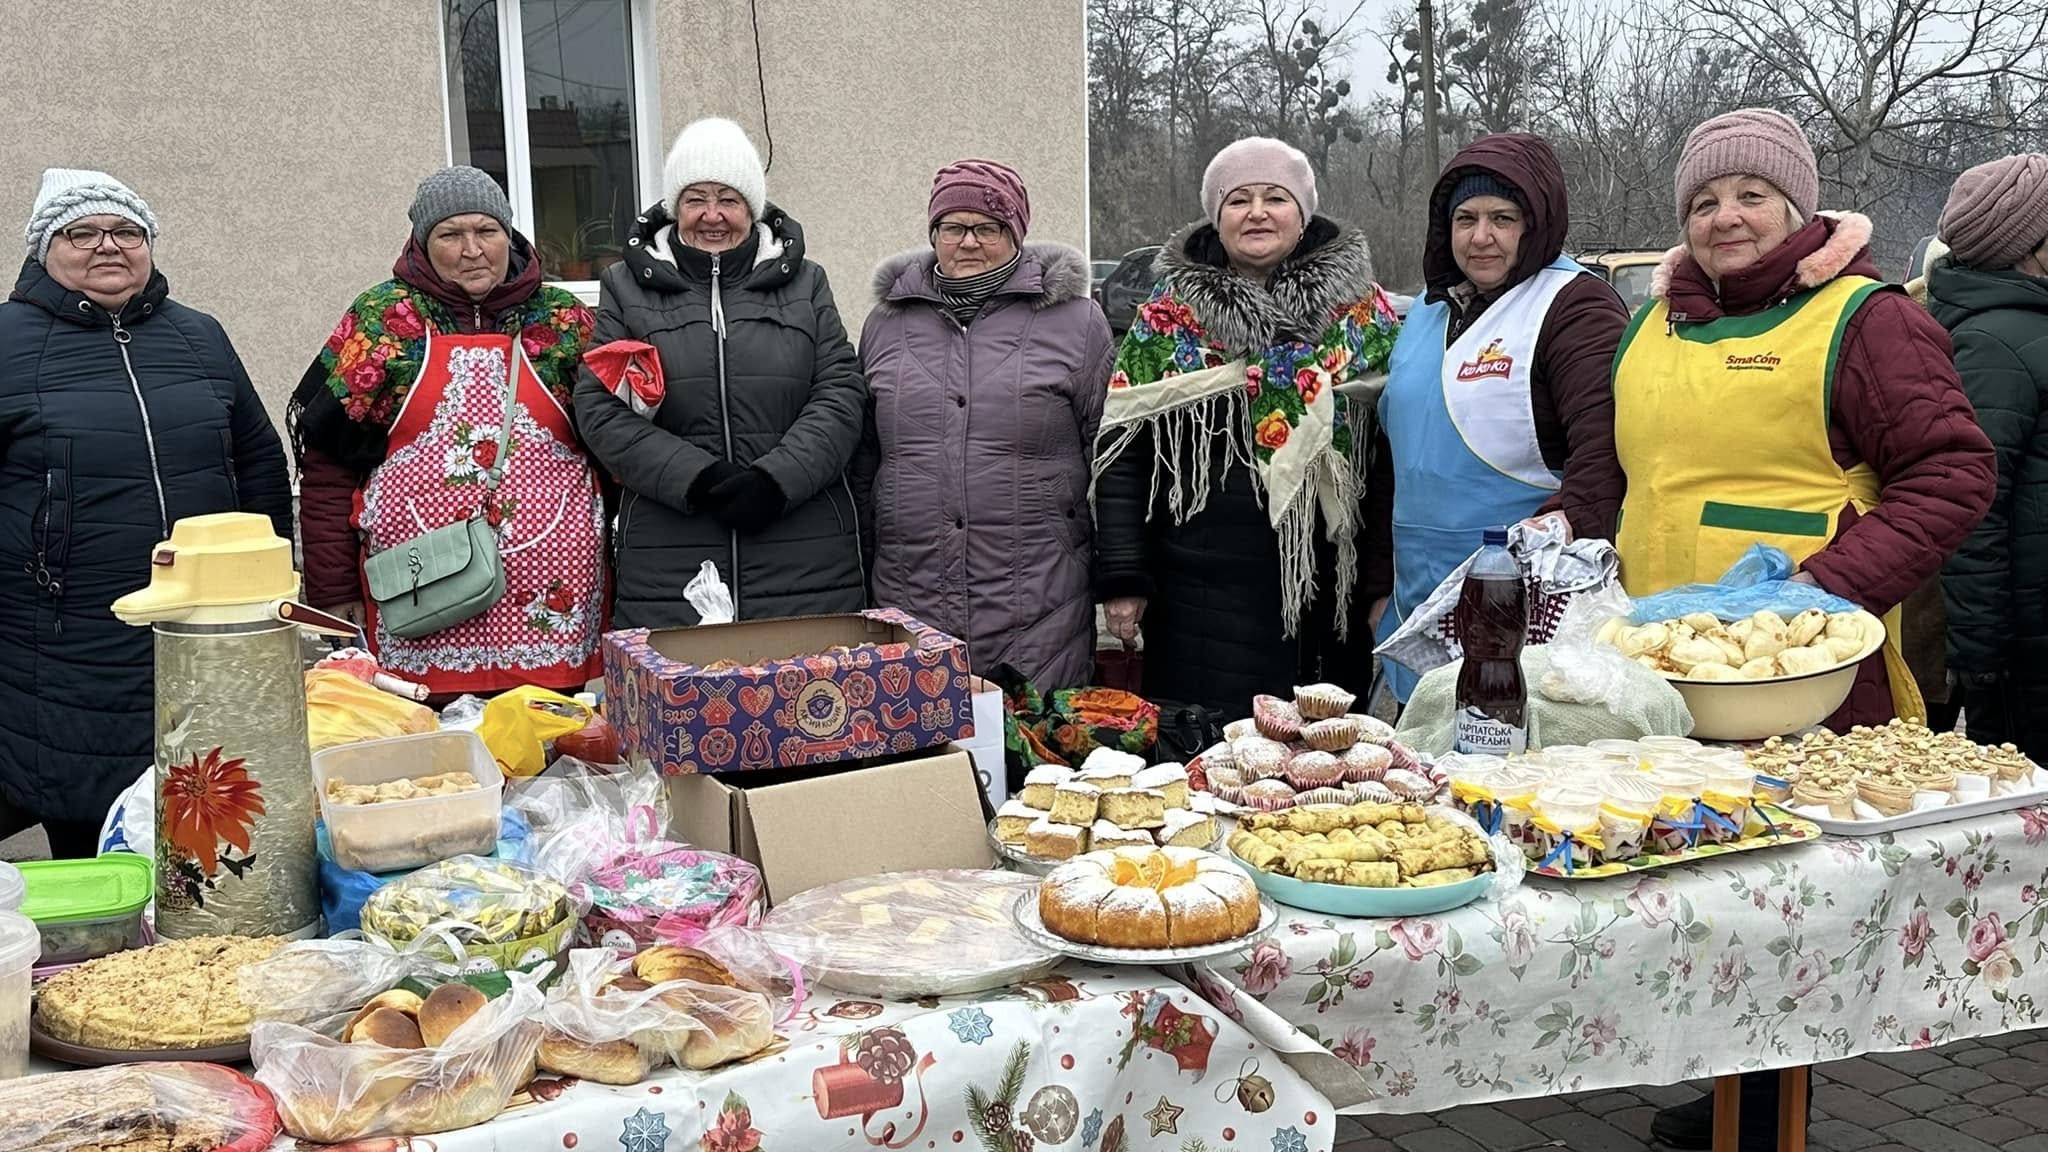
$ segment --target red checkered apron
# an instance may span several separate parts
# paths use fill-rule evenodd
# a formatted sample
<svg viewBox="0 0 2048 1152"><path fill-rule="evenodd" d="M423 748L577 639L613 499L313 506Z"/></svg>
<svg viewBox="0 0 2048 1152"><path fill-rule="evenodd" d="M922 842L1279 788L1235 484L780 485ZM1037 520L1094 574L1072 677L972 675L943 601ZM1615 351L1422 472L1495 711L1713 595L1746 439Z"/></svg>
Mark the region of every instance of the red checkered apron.
<svg viewBox="0 0 2048 1152"><path fill-rule="evenodd" d="M367 633L384 668L427 685L434 694L490 693L522 684L577 688L596 674L608 592L601 503L593 471L574 439L569 417L538 378L513 337L495 334L461 335L429 334L420 372L391 429L387 456L357 496L356 518L372 553L403 544L421 533L470 518L489 496L487 515L497 532L508 588L501 602L481 615L432 635L409 640L383 633L366 589ZM493 494L485 470L495 463L505 392L516 365L517 393L504 477Z"/></svg>

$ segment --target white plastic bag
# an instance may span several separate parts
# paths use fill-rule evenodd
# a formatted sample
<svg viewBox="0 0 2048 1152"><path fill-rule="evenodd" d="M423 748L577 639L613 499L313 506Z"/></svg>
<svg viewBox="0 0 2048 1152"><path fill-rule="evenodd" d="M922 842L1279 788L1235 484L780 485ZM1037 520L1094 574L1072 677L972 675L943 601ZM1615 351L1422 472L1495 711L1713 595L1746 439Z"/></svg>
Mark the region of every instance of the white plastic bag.
<svg viewBox="0 0 2048 1152"><path fill-rule="evenodd" d="M269 958L237 970L238 996L257 1019L287 1023L332 1036L338 1035L350 1017L372 998L414 976L453 979L461 972L464 954L453 924L428 930L403 950L354 930L329 938L290 942ZM451 963L439 954L441 946L453 951L457 959Z"/></svg>
<svg viewBox="0 0 2048 1152"><path fill-rule="evenodd" d="M1546 698L1565 703L1608 705L1611 711L1632 679L1633 662L1612 645L1597 642L1597 632L1610 619L1629 616L1631 601L1616 583L1575 598L1567 608L1549 645L1549 669L1536 687Z"/></svg>
<svg viewBox="0 0 2048 1152"><path fill-rule="evenodd" d="M685 597L700 616L699 624L722 624L732 622L736 613L730 592L722 580L714 561L706 560L685 588Z"/></svg>

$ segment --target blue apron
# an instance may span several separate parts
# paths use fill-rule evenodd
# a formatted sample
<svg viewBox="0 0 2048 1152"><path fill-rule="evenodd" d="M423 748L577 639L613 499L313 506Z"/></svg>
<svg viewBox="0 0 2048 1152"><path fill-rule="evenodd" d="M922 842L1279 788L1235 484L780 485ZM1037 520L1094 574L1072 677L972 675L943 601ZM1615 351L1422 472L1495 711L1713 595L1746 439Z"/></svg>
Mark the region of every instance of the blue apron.
<svg viewBox="0 0 2048 1152"><path fill-rule="evenodd" d="M1480 549L1484 528L1515 523L1535 514L1559 489L1562 476L1543 465L1530 408L1531 373L1544 316L1559 291L1585 269L1562 256L1493 303L1457 341L1446 347L1450 310L1448 302L1418 303L1408 316L1391 355L1388 383L1379 402L1379 413L1392 449L1395 483L1393 519L1395 590L1377 632L1381 643L1464 561ZM1405 704L1420 676L1389 659L1383 668L1397 699Z"/></svg>

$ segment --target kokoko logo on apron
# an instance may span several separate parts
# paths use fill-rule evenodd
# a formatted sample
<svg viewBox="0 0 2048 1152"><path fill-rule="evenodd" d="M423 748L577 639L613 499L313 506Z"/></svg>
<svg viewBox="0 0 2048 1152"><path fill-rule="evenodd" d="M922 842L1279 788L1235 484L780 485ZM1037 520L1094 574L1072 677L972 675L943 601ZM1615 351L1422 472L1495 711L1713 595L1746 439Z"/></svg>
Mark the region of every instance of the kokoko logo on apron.
<svg viewBox="0 0 2048 1152"><path fill-rule="evenodd" d="M1456 378L1461 382L1468 383L1483 379L1495 377L1505 379L1511 375L1514 363L1513 357L1504 350L1502 338L1495 338L1483 348L1475 359L1460 366Z"/></svg>

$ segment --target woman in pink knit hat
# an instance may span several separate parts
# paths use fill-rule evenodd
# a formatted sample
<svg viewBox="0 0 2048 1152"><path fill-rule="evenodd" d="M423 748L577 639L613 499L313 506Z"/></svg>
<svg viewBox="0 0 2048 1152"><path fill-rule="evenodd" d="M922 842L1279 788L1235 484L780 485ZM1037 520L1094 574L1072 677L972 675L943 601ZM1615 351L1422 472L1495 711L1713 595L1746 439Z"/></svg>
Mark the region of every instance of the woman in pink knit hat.
<svg viewBox="0 0 2048 1152"><path fill-rule="evenodd" d="M2048 409L2048 154L2011 155L1968 170L1955 182L1938 229L1950 252L1928 271L1929 310L1950 332L1960 379L1998 456L1997 494L1989 512L1944 569L1951 663L1966 687L1969 735L1982 743L2013 743L2037 761L2048 761L2048 437L2041 418Z"/></svg>

